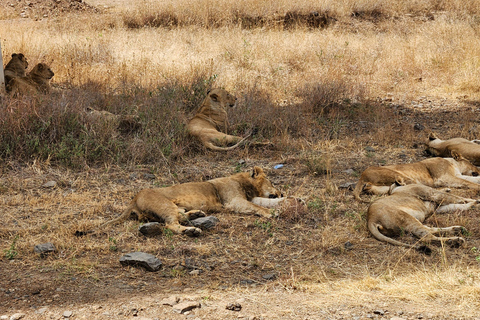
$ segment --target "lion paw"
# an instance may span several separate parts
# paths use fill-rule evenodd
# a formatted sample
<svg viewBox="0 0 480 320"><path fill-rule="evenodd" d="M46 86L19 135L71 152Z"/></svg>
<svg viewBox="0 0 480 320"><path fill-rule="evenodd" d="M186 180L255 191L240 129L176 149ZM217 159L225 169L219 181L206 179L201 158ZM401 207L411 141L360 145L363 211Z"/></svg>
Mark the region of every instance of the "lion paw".
<svg viewBox="0 0 480 320"><path fill-rule="evenodd" d="M201 217L205 217L207 215L201 210L192 210L188 212L187 211L188 220L194 220Z"/></svg>
<svg viewBox="0 0 480 320"><path fill-rule="evenodd" d="M448 245L453 248L458 248L462 246L465 242L465 239L461 237L457 237L455 238L451 238L446 242L447 244Z"/></svg>
<svg viewBox="0 0 480 320"><path fill-rule="evenodd" d="M453 225L452 230L455 235L459 235L463 234L466 230L463 226L454 226Z"/></svg>
<svg viewBox="0 0 480 320"><path fill-rule="evenodd" d="M183 233L184 234L190 237L199 237L202 232L202 230L198 228L194 227L192 227L184 230Z"/></svg>

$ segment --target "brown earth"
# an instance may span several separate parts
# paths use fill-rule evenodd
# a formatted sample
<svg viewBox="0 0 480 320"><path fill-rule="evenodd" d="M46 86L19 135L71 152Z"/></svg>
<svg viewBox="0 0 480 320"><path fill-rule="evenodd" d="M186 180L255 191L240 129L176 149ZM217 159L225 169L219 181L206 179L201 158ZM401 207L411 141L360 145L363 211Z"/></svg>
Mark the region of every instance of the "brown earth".
<svg viewBox="0 0 480 320"><path fill-rule="evenodd" d="M398 126L410 128L415 143L392 145L352 143L346 132L368 132L368 123L358 122L344 123L339 130L339 140L324 150L330 153L331 172L327 175L314 174L300 154L272 150L240 151L228 154L209 153L177 163L170 167L96 168L75 172L39 162L26 166L15 163L5 164L0 179L3 217L0 229L0 243L5 255L0 261L0 315L26 314L26 319L59 319L73 312L73 319L122 319L134 317L156 319L373 319L477 319L478 303L465 303L449 294L423 288L428 285L422 274L439 279L458 268L471 288L478 287L478 266L476 248L480 248L480 230L477 217L479 210L432 217L428 224L441 226L462 223L469 231L465 246L457 249L432 247L433 252L430 256L378 242L370 236L365 227L366 204L354 202L350 190L337 187L356 181L359 173L369 165L415 161L425 158L421 142L428 130L458 126L463 119L478 112L478 104L466 101L432 101L425 97L405 104L384 103L398 118ZM75 230L89 230L118 214L137 191L143 188L209 179L251 169L255 164L266 168L270 179L287 194L305 199L309 208L289 208L276 219L269 220L256 217L235 215L226 211L215 213L221 223L197 238L168 234L147 239L136 232L139 222L133 221L103 230L99 234L76 237ZM132 251L144 251L157 256L164 264L159 272L150 272L134 267L122 267L118 261L121 256ZM160 302L171 295L200 302L202 307L180 315ZM53 242L58 251L43 258L33 252L33 246L45 242ZM406 292L391 293L382 286L384 280L396 283L414 282ZM241 303L242 311L228 311L225 306L234 302ZM46 181L57 181L55 188L41 187ZM12 252L19 253L12 260L5 258ZM279 162L285 165L280 169L272 169ZM402 241L415 241L409 236L404 236ZM472 192L453 190L473 196ZM200 270L198 275L189 274L194 270ZM416 294L421 287L426 292Z"/></svg>

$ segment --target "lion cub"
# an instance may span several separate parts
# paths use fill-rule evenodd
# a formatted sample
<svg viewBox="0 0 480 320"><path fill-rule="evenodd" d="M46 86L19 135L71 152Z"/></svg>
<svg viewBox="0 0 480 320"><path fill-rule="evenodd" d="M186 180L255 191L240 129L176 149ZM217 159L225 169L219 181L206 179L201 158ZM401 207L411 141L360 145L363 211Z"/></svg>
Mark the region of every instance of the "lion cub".
<svg viewBox="0 0 480 320"><path fill-rule="evenodd" d="M403 186L394 183L390 188L390 195L376 200L369 206L367 214L367 225L369 230L377 240L384 241L394 245L402 246L420 249L421 247L404 243L390 238L390 236L403 234L404 232L411 233L425 243L434 243L438 244L444 240L449 246L459 246L463 244L465 240L461 237L456 236L452 237L440 237L436 235L443 234L461 234L463 227L459 226L455 226L443 228L434 228L425 226L422 223L435 212L440 213L444 213L459 210L466 210L472 207L478 201L453 195L419 184L414 184Z"/></svg>
<svg viewBox="0 0 480 320"><path fill-rule="evenodd" d="M426 143L427 147L427 151L433 155L443 157L450 157L453 153L457 153L467 159L475 165L480 167L480 146L477 142L479 141L477 140L470 141L463 138L454 138L447 140L442 140L437 137L434 133L430 133Z"/></svg>
<svg viewBox="0 0 480 320"><path fill-rule="evenodd" d="M5 85L6 85L14 78L21 77L25 77L26 75L26 71L25 71L28 67L28 62L24 54L20 53L13 53L10 60L5 67L4 72Z"/></svg>
<svg viewBox="0 0 480 320"><path fill-rule="evenodd" d="M203 182L191 182L163 188L145 189L139 192L121 216L105 223L100 228L127 220L132 212L136 214L139 220L160 221L165 223L167 228L176 233L181 233L190 236L197 236L201 234L201 229L191 226L184 226L179 223L203 216L208 211L217 211L224 209L243 214L253 214L265 217L272 217L272 212L268 207L274 207L286 200L267 178L263 170L259 167L254 167L252 172L239 173L228 177L219 178ZM259 202L257 197L262 197L264 201ZM259 205L252 202L252 200L256 201Z"/></svg>
<svg viewBox="0 0 480 320"><path fill-rule="evenodd" d="M227 107L233 107L236 103L236 98L223 89L217 88L209 91L202 104L193 118L188 122L187 129L189 134L197 138L207 148L212 150L221 151L231 150L239 146L248 136L243 138L227 134L228 119L227 116Z"/></svg>
<svg viewBox="0 0 480 320"><path fill-rule="evenodd" d="M13 95L24 94L34 94L39 92L46 94L50 92L50 80L54 75L54 73L47 64L43 63L39 63L24 77L17 77L12 79L7 85L7 91Z"/></svg>

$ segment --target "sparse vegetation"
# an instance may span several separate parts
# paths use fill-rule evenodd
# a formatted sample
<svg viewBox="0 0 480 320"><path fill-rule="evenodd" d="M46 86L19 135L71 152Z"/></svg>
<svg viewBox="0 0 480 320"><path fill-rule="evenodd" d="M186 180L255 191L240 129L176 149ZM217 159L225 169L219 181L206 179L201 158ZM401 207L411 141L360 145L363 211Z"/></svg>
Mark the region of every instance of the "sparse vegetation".
<svg viewBox="0 0 480 320"><path fill-rule="evenodd" d="M112 8L65 13L49 11L46 18L19 19L16 5L0 11L0 32L4 61L14 52L24 52L32 65L46 60L55 73L52 83L54 91L50 96L0 98L0 206L3 210L0 243L4 253L0 268L6 276L0 283L0 288L18 288L17 292L0 301L1 309L27 307L26 298L36 307L57 296L56 287L81 288L60 298L82 303L103 299L107 289L111 295L168 290L181 291L187 287L222 290L262 286L268 294L279 291L330 294L353 305L370 304L378 294L385 301L416 303L424 310L426 296L433 305L448 308L446 315L456 319L478 313L478 278L479 264L480 231L477 208L468 213L437 216L427 221L429 225L452 225L458 221L467 228L467 248L433 248L431 256L382 244L371 237L365 226L367 205L355 202L345 183L355 182L366 166L416 161L424 157L422 144L428 130L441 131L443 137L480 138L477 120L480 97L480 19L480 1L435 0L423 1L289 1L171 0L134 2ZM137 190L191 181L202 181L247 170L254 165L265 167L271 180L288 195L304 199L306 204L284 208L279 217L268 220L218 211L219 224L194 240L176 235L167 229L154 239L137 235L137 222L126 222L93 235L75 236L75 231L88 231L120 213ZM238 97L237 106L229 110L229 133L242 136L252 131L251 139L272 142L270 148L243 148L227 153L209 152L188 136L184 127L211 87L223 87ZM118 256L134 248L160 256L164 265L161 276L118 266ZM124 115L137 114L141 127L125 134L107 123L90 123L84 114L87 107ZM60 249L40 261L31 248L42 241L53 241ZM30 281L40 275L43 280L40 300L32 293ZM55 188L41 188L49 179L58 181ZM268 282L261 275L275 272L276 280ZM204 272L194 277L188 273L194 267ZM468 190L451 190L475 198ZM86 1L93 5L106 4L99 0ZM424 129L413 129L417 122ZM405 241L416 241L405 234ZM271 169L281 162L281 169ZM155 173L156 179L145 177Z"/></svg>

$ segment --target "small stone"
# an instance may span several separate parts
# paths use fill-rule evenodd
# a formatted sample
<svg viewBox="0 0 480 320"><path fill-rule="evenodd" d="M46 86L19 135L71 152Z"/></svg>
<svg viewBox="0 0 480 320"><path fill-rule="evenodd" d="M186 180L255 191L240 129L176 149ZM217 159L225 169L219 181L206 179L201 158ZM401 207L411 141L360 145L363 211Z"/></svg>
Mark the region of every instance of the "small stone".
<svg viewBox="0 0 480 320"><path fill-rule="evenodd" d="M413 128L415 129L413 130L420 131L421 131L425 129L425 128L422 124L416 123Z"/></svg>
<svg viewBox="0 0 480 320"><path fill-rule="evenodd" d="M17 313L13 314L10 318L10 320L17 320L21 319L25 317L25 314L21 313Z"/></svg>
<svg viewBox="0 0 480 320"><path fill-rule="evenodd" d="M52 188L56 187L57 183L56 181L49 181L45 183L41 186L44 188Z"/></svg>
<svg viewBox="0 0 480 320"><path fill-rule="evenodd" d="M375 309L374 314L383 315L385 314L385 311L383 310L376 310Z"/></svg>
<svg viewBox="0 0 480 320"><path fill-rule="evenodd" d="M66 318L70 318L73 314L73 312L71 311L66 311L63 313L63 317Z"/></svg>
<svg viewBox="0 0 480 320"><path fill-rule="evenodd" d="M342 172L349 174L349 175L354 174L355 171L354 170L350 168L350 169L345 170Z"/></svg>
<svg viewBox="0 0 480 320"><path fill-rule="evenodd" d="M270 274L266 274L262 276L263 279L268 280L272 280L276 279L276 274L272 273Z"/></svg>
<svg viewBox="0 0 480 320"><path fill-rule="evenodd" d="M389 320L406 320L406 318L397 317L393 317Z"/></svg>
<svg viewBox="0 0 480 320"><path fill-rule="evenodd" d="M166 305L173 306L179 303L180 299L179 297L175 296L171 296L167 298L162 300L160 303L163 305Z"/></svg>
<svg viewBox="0 0 480 320"><path fill-rule="evenodd" d="M349 250L353 249L353 244L349 241L348 241L344 244L344 248L347 250Z"/></svg>
<svg viewBox="0 0 480 320"><path fill-rule="evenodd" d="M241 311L242 307L240 303L234 302L236 303L229 303L226 307L227 310L236 311Z"/></svg>
<svg viewBox="0 0 480 320"><path fill-rule="evenodd" d="M202 272L202 270L198 269L194 270L193 270L188 273L191 275L200 275Z"/></svg>
<svg viewBox="0 0 480 320"><path fill-rule="evenodd" d="M144 268L148 271L154 272L160 270L162 263L159 259L154 256L153 255L141 252L135 252L124 255L120 259L120 263L124 266L130 265L133 266L139 266Z"/></svg>
<svg viewBox="0 0 480 320"><path fill-rule="evenodd" d="M0 320L8 320L9 319L7 315L2 315L1 317L0 315Z"/></svg>
<svg viewBox="0 0 480 320"><path fill-rule="evenodd" d="M35 246L34 248L34 252L37 253L38 253L43 256L44 255L51 252L55 252L56 250L55 246L51 243L43 243L45 244L40 244Z"/></svg>
<svg viewBox="0 0 480 320"><path fill-rule="evenodd" d="M138 230L139 230L139 232L148 237L150 236L154 236L161 235L163 232L163 228L162 228L160 223L158 222L149 222L151 223L146 223L140 226Z"/></svg>
<svg viewBox="0 0 480 320"><path fill-rule="evenodd" d="M373 147L369 146L367 146L366 148L365 146L365 151L370 152L375 152L375 149Z"/></svg>
<svg viewBox="0 0 480 320"><path fill-rule="evenodd" d="M214 227L218 224L219 220L219 219L214 216L210 216L206 217L201 217L190 221L191 224L196 227L202 229L209 229Z"/></svg>
<svg viewBox="0 0 480 320"><path fill-rule="evenodd" d="M35 311L35 313L40 314L46 313L45 312L49 309L46 307L42 307L44 308L41 308Z"/></svg>
<svg viewBox="0 0 480 320"><path fill-rule="evenodd" d="M145 173L143 177L144 177L145 180L155 180L156 178L157 177L153 174L147 173Z"/></svg>
<svg viewBox="0 0 480 320"><path fill-rule="evenodd" d="M174 311L182 314L186 312L200 307L200 303L195 301L184 301L180 303L173 306L173 309Z"/></svg>

